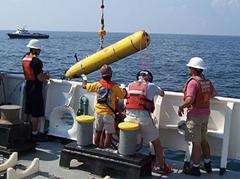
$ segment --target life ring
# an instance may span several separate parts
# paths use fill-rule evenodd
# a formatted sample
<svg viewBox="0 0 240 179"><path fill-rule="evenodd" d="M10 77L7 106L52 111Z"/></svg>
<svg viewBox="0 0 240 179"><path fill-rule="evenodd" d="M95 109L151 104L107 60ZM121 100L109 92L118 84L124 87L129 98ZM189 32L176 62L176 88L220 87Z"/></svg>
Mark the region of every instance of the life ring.
<svg viewBox="0 0 240 179"><path fill-rule="evenodd" d="M49 130L48 134L55 136L67 138L74 140L78 139L77 138L77 123L74 119L76 118L76 115L73 108L69 106L58 106L53 109L50 115L49 122Z"/></svg>

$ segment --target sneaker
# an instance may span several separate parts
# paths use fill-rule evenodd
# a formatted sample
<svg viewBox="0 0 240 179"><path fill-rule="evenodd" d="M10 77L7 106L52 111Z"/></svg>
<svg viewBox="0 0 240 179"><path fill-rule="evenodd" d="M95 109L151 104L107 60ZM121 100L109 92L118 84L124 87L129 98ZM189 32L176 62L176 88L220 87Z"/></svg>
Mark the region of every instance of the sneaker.
<svg viewBox="0 0 240 179"><path fill-rule="evenodd" d="M188 172L187 169L184 173L188 175L199 176L201 176L200 168L198 167L192 167Z"/></svg>
<svg viewBox="0 0 240 179"><path fill-rule="evenodd" d="M164 175L164 174L168 174L173 172L172 168L167 164L165 162L164 167L162 167L158 165L153 167L152 172Z"/></svg>
<svg viewBox="0 0 240 179"><path fill-rule="evenodd" d="M154 166L152 170L152 172L160 174L165 174L164 168L159 166Z"/></svg>
<svg viewBox="0 0 240 179"><path fill-rule="evenodd" d="M211 173L212 171L211 162L207 162L209 163L204 163L204 169L207 173Z"/></svg>

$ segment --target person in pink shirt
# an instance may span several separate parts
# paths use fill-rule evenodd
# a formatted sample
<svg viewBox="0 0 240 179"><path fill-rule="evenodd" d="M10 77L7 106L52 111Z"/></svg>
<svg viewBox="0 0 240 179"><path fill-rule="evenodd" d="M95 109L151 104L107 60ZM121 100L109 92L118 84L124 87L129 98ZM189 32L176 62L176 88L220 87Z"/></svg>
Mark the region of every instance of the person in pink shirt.
<svg viewBox="0 0 240 179"><path fill-rule="evenodd" d="M213 172L212 171L210 157L210 148L207 139L207 127L210 114L210 99L218 94L215 89L210 80L206 79L203 74L203 70L206 69L204 62L201 57L192 57L187 65L189 68L189 72L190 78L185 84L183 90L184 94L184 98L182 103L179 107L178 111L178 115L181 116L184 112L184 108L187 108L187 115L186 126L188 131L184 134L187 141L191 141L193 145L192 154L193 165L191 168L189 162L185 162L183 170L183 173L197 176L201 176L200 167L201 153L203 153L205 170L209 173Z"/></svg>

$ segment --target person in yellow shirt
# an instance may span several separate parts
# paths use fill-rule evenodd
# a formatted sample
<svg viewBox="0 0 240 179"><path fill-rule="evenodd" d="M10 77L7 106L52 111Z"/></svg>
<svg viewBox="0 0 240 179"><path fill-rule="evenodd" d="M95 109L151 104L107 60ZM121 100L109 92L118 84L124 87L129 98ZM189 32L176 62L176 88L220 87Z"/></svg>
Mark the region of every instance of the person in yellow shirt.
<svg viewBox="0 0 240 179"><path fill-rule="evenodd" d="M95 107L96 111L96 116L95 127L96 132L94 138L94 143L98 146L100 146L101 135L104 130L105 132L105 136L103 142L103 146L100 147L110 147L111 145L112 134L115 133L115 129L114 125L115 119L116 103L117 105L118 100L123 100L124 96L125 96L124 92L115 82L111 81L112 75L112 71L111 67L107 65L103 65L100 69L102 79L99 81L91 83L87 83L87 77L84 75L82 75L83 80L82 87L88 91L89 92L96 92L97 94L97 103Z"/></svg>

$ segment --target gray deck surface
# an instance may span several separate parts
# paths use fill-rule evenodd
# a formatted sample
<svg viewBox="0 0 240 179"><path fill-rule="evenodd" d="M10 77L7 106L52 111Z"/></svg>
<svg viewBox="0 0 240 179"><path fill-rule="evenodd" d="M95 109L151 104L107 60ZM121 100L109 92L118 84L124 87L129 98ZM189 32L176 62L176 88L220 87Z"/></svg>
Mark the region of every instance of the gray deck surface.
<svg viewBox="0 0 240 179"><path fill-rule="evenodd" d="M74 160L71 163L71 168L69 169L63 168L59 166L60 153L63 146L61 143L55 142L43 142L38 144L35 152L27 153L19 156L19 158L17 170L25 169L26 167L30 165L31 161L37 156L40 160L40 172L26 178L31 179L29 178L44 179L48 178L55 179L98 179L102 177L91 174L89 166L85 166L79 162ZM153 176L147 177L141 177L141 179L156 179L160 178L181 179L193 179L197 178L212 179L236 179L240 178L240 172L227 171L224 176L218 176L218 169L213 169L213 174L202 173L201 177L187 176L189 175L182 174L182 170L181 170L183 163L176 161L171 161L167 161L172 165L174 169L174 173L172 173L167 176L160 176L153 173ZM125 179L123 173L116 171L108 171L110 172L106 175L110 175L112 179L113 178L118 178ZM110 177L104 177L109 179Z"/></svg>

